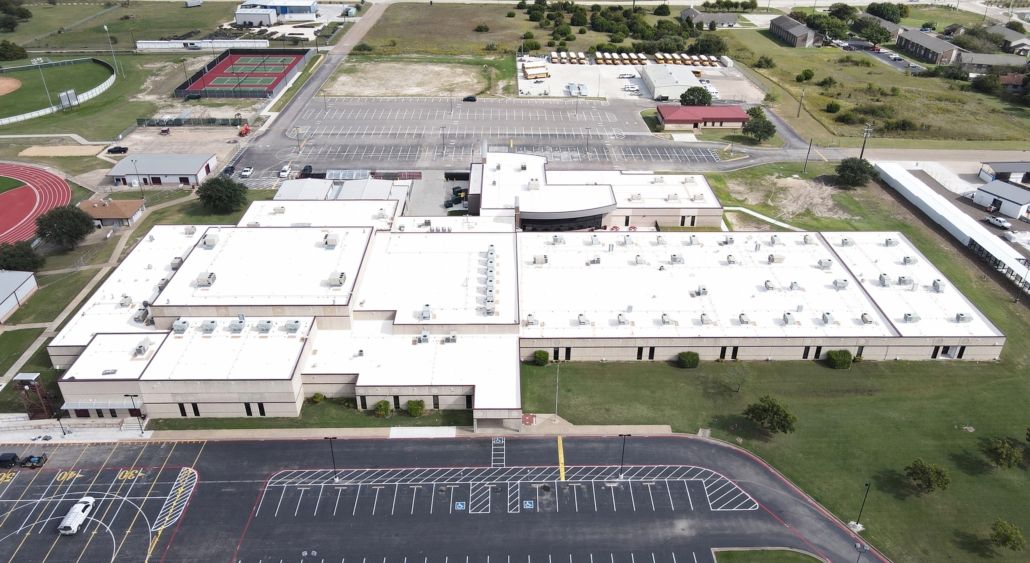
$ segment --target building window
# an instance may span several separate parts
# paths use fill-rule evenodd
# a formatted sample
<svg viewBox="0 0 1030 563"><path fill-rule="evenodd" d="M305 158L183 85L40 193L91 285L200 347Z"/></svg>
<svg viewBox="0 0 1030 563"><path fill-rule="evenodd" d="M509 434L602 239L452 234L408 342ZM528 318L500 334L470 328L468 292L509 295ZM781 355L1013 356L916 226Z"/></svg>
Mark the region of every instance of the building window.
<svg viewBox="0 0 1030 563"><path fill-rule="evenodd" d="M362 410L367 410L367 406L366 397L361 395L360 400L360 405Z"/></svg>
<svg viewBox="0 0 1030 563"><path fill-rule="evenodd" d="M695 216L691 216L690 219L690 226L693 227L695 226L696 218Z"/></svg>
<svg viewBox="0 0 1030 563"><path fill-rule="evenodd" d="M200 415L198 405L197 403L191 403L192 409L194 416L199 417Z"/></svg>
<svg viewBox="0 0 1030 563"><path fill-rule="evenodd" d="M961 359L963 358L966 347L964 346L960 346L959 351L956 357L957 359Z"/></svg>
<svg viewBox="0 0 1030 563"><path fill-rule="evenodd" d="M935 346L933 349L931 356L931 359L935 359L938 358L939 353L940 349L940 346Z"/></svg>
<svg viewBox="0 0 1030 563"><path fill-rule="evenodd" d="M393 402L395 411L396 410L400 410L400 405L399 396L393 396Z"/></svg>
<svg viewBox="0 0 1030 563"><path fill-rule="evenodd" d="M680 225L678 226L683 227L685 226L685 221L686 217L685 216L681 216Z"/></svg>
<svg viewBox="0 0 1030 563"><path fill-rule="evenodd" d="M571 359L571 347L566 347L565 350L565 361L570 361Z"/></svg>
<svg viewBox="0 0 1030 563"><path fill-rule="evenodd" d="M434 410L439 410L440 406L439 400L439 396L435 394L432 398L432 405Z"/></svg>
<svg viewBox="0 0 1030 563"><path fill-rule="evenodd" d="M814 358L815 360L819 360L820 359L822 347L821 346L817 346L815 350Z"/></svg>
<svg viewBox="0 0 1030 563"><path fill-rule="evenodd" d="M78 418L89 418L90 414L88 409L75 409L75 416Z"/></svg>
<svg viewBox="0 0 1030 563"><path fill-rule="evenodd" d="M250 403L244 403L245 410L246 414L246 416L250 417L254 416L253 415L252 409Z"/></svg>
<svg viewBox="0 0 1030 563"><path fill-rule="evenodd" d="M864 350L864 346L859 346L856 353L856 357L862 357Z"/></svg>
<svg viewBox="0 0 1030 563"><path fill-rule="evenodd" d="M654 360L655 352L655 347L649 347L649 351L648 358L650 360Z"/></svg>
<svg viewBox="0 0 1030 563"><path fill-rule="evenodd" d="M117 418L117 414L116 409L109 409L110 415L113 418Z"/></svg>
<svg viewBox="0 0 1030 563"><path fill-rule="evenodd" d="M721 347L720 354L719 358L724 360L726 356L727 348L728 347Z"/></svg>
<svg viewBox="0 0 1030 563"><path fill-rule="evenodd" d="M810 350L810 346L805 346L803 352L803 354L802 359L805 360L809 359Z"/></svg>
<svg viewBox="0 0 1030 563"><path fill-rule="evenodd" d="M628 227L629 225L630 227L630 217L628 216L626 216L624 222L624 226Z"/></svg>
<svg viewBox="0 0 1030 563"><path fill-rule="evenodd" d="M738 353L738 348L739 347L735 346L732 348L731 355L731 359L736 361Z"/></svg>
<svg viewBox="0 0 1030 563"><path fill-rule="evenodd" d="M138 418L142 416L141 410L137 408L138 409L130 409L129 408L128 413L130 417Z"/></svg>
<svg viewBox="0 0 1030 563"><path fill-rule="evenodd" d="M465 397L465 401L466 409L472 409L473 407L473 395L466 395Z"/></svg>
<svg viewBox="0 0 1030 563"><path fill-rule="evenodd" d="M103 418L104 416L104 414L103 409L96 409L96 413L98 418Z"/></svg>
<svg viewBox="0 0 1030 563"><path fill-rule="evenodd" d="M552 357L555 362L556 362L560 361L559 348L554 348Z"/></svg>
<svg viewBox="0 0 1030 563"><path fill-rule="evenodd" d="M178 403L178 405L181 417L187 417L187 414L184 403Z"/></svg>
<svg viewBox="0 0 1030 563"><path fill-rule="evenodd" d="M259 415L263 417L267 415L266 414L265 408L263 403L257 403L257 404L259 411Z"/></svg>
<svg viewBox="0 0 1030 563"><path fill-rule="evenodd" d="M179 183L185 185L189 185L190 181L188 177L179 177Z"/></svg>
<svg viewBox="0 0 1030 563"><path fill-rule="evenodd" d="M638 347L637 350L637 354L636 359L638 360L642 360L643 356L643 347Z"/></svg>

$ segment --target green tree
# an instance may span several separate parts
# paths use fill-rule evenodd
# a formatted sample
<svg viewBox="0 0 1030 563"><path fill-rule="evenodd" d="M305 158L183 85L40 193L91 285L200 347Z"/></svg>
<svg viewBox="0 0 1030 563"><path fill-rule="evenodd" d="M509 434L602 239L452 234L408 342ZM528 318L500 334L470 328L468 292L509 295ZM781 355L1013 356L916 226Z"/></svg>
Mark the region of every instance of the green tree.
<svg viewBox="0 0 1030 563"><path fill-rule="evenodd" d="M37 217L35 222L37 227L36 234L48 243L68 247L73 247L84 239L95 230L92 217L84 211L73 205L57 207Z"/></svg>
<svg viewBox="0 0 1030 563"><path fill-rule="evenodd" d="M527 51L535 51L540 49L541 45L539 41L533 40L527 40L522 43L523 48Z"/></svg>
<svg viewBox="0 0 1030 563"><path fill-rule="evenodd" d="M743 413L746 418L760 424L767 426L774 432L791 433L795 432L795 424L797 420L797 416L790 412L787 407L769 395L759 398L759 402L748 405Z"/></svg>
<svg viewBox="0 0 1030 563"><path fill-rule="evenodd" d="M806 69L802 70L801 74L804 78L805 82L811 80L814 76L814 71L811 69Z"/></svg>
<svg viewBox="0 0 1030 563"><path fill-rule="evenodd" d="M1005 469L1016 467L1020 462L1022 458L1022 451L1013 445L1008 439L1000 438L993 438L981 448L994 465L1000 468Z"/></svg>
<svg viewBox="0 0 1030 563"><path fill-rule="evenodd" d="M878 175L873 165L863 158L853 157L843 159L837 166L836 171L838 184L847 188L861 186L878 176Z"/></svg>
<svg viewBox="0 0 1030 563"><path fill-rule="evenodd" d="M33 271L38 271L44 267L46 259L34 249L29 241L20 241L13 244L5 242L0 244L0 270Z"/></svg>
<svg viewBox="0 0 1030 563"><path fill-rule="evenodd" d="M895 5L898 9L902 19L910 17L910 9L908 5L903 3L896 3Z"/></svg>
<svg viewBox="0 0 1030 563"><path fill-rule="evenodd" d="M991 542L1000 547L1008 548L1013 551L1023 551L1026 546L1026 542L1017 526L1011 524L999 518L992 526Z"/></svg>
<svg viewBox="0 0 1030 563"><path fill-rule="evenodd" d="M656 7L653 12L655 16L668 16L671 14L671 10L668 4L663 4Z"/></svg>
<svg viewBox="0 0 1030 563"><path fill-rule="evenodd" d="M720 56L726 53L727 47L725 40L720 36L713 34L704 34L693 43L688 50L691 55L699 55Z"/></svg>
<svg viewBox="0 0 1030 563"><path fill-rule="evenodd" d="M15 31L19 24L18 18L13 15L8 15L4 14L6 15L0 16L0 30L11 32Z"/></svg>
<svg viewBox="0 0 1030 563"><path fill-rule="evenodd" d="M905 467L905 473L924 493L931 493L937 490L946 490L950 485L951 481L947 470L939 465L926 463L922 458L918 458Z"/></svg>
<svg viewBox="0 0 1030 563"><path fill-rule="evenodd" d="M796 11L791 11L788 15L788 17L803 24L806 22L807 16L806 12Z"/></svg>
<svg viewBox="0 0 1030 563"><path fill-rule="evenodd" d="M691 87L681 94L680 99L681 105L686 106L710 106L712 99L711 93L703 87L694 86L696 87Z"/></svg>
<svg viewBox="0 0 1030 563"><path fill-rule="evenodd" d="M826 112L834 114L840 112L841 107L839 103L835 101L829 101L826 106Z"/></svg>
<svg viewBox="0 0 1030 563"><path fill-rule="evenodd" d="M873 15L896 24L900 22L902 18L900 9L897 4L893 4L886 2L881 3L871 3L866 7L866 12Z"/></svg>
<svg viewBox="0 0 1030 563"><path fill-rule="evenodd" d="M196 192L202 205L220 213L234 212L240 209L246 204L248 188L243 184L223 176L210 177L198 188Z"/></svg>
<svg viewBox="0 0 1030 563"><path fill-rule="evenodd" d="M717 23L713 20L709 22L708 27L709 31L716 31L717 27Z"/></svg>
<svg viewBox="0 0 1030 563"><path fill-rule="evenodd" d="M776 127L772 122L765 118L761 118L755 119L753 118L743 125L741 130L743 134L747 135L761 142L771 138L776 135Z"/></svg>
<svg viewBox="0 0 1030 563"><path fill-rule="evenodd" d="M677 363L680 368L689 369L697 368L699 364L699 354L695 352L691 352L679 352L677 359Z"/></svg>
<svg viewBox="0 0 1030 563"><path fill-rule="evenodd" d="M753 119L767 119L764 109L760 106L755 105L746 110L746 114Z"/></svg>
<svg viewBox="0 0 1030 563"><path fill-rule="evenodd" d="M768 56L762 54L753 66L756 68L766 68L771 69L776 67L775 61Z"/></svg>
<svg viewBox="0 0 1030 563"><path fill-rule="evenodd" d="M1005 28L1006 27L1011 30L1016 31L1020 33L1026 34L1026 30L1024 25L1020 22L1016 20L1011 20L1005 24Z"/></svg>
<svg viewBox="0 0 1030 563"><path fill-rule="evenodd" d="M859 12L856 7L843 3L835 3L830 6L828 13L830 16L844 22L850 22Z"/></svg>
<svg viewBox="0 0 1030 563"><path fill-rule="evenodd" d="M484 24L479 24L474 28L474 32L478 32L482 33L485 32L489 32L490 29L488 25Z"/></svg>
<svg viewBox="0 0 1030 563"><path fill-rule="evenodd" d="M374 416L377 418L387 418L390 414L392 409L390 403L386 400L382 400L375 403L374 408Z"/></svg>
<svg viewBox="0 0 1030 563"><path fill-rule="evenodd" d="M24 59L28 57L27 51L22 47L13 42L6 40L0 40L0 61L8 61Z"/></svg>
<svg viewBox="0 0 1030 563"><path fill-rule="evenodd" d="M996 94L1001 91L1002 87L999 76L995 74L983 74L973 79L972 84L974 88L984 93L991 94Z"/></svg>

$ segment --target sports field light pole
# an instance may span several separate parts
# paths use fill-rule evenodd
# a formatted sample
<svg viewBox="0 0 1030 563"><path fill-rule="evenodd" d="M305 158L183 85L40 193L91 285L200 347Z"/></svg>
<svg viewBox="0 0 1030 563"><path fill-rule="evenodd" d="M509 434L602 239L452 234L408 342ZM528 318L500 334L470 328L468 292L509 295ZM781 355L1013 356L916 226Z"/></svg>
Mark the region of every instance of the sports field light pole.
<svg viewBox="0 0 1030 563"><path fill-rule="evenodd" d="M114 63L115 69L116 75L118 71L118 65L113 48L113 44L111 41L110 36L107 25L103 26L109 42L109 45ZM122 73L124 79L124 70Z"/></svg>
<svg viewBox="0 0 1030 563"><path fill-rule="evenodd" d="M337 439L337 437L325 437L324 439L329 441L331 453L332 462L333 466L333 477L334 483L338 483L339 479L335 462L335 458L333 446L333 441Z"/></svg>
<svg viewBox="0 0 1030 563"><path fill-rule="evenodd" d="M44 76L42 70L42 66L38 67L40 72L44 87L48 97L48 101L50 104L50 106L53 106L52 99L50 96L48 88L46 84Z"/></svg>
<svg viewBox="0 0 1030 563"><path fill-rule="evenodd" d="M858 517L856 519L854 528L857 530L859 528L859 524L864 508L870 489L871 483L866 482L865 487L865 493Z"/></svg>
<svg viewBox="0 0 1030 563"><path fill-rule="evenodd" d="M134 399L140 395L137 394L126 394L123 396L130 398L133 406L133 410L137 411L136 417L138 422L141 433L141 437L145 435L143 427L142 419L138 409L136 407L135 401Z"/></svg>
<svg viewBox="0 0 1030 563"><path fill-rule="evenodd" d="M629 434L620 434L619 436L623 438L622 459L620 465L620 472L619 476L622 480L624 473L625 454L626 446L626 438L633 436Z"/></svg>

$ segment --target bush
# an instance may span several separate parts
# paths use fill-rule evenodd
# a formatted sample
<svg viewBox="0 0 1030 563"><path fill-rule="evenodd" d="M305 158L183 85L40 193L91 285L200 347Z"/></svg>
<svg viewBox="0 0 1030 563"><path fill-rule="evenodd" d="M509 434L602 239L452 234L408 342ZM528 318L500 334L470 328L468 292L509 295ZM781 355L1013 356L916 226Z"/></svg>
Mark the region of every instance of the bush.
<svg viewBox="0 0 1030 563"><path fill-rule="evenodd" d="M860 123L861 119L856 116L855 114L848 110L847 112L837 115L834 119L836 122L848 125L854 125Z"/></svg>
<svg viewBox="0 0 1030 563"><path fill-rule="evenodd" d="M533 51L541 49L541 44L535 40L529 40L523 42L523 46L526 51Z"/></svg>
<svg viewBox="0 0 1030 563"><path fill-rule="evenodd" d="M533 39L534 39L534 35L531 31L527 31L522 35L522 39L526 40Z"/></svg>
<svg viewBox="0 0 1030 563"><path fill-rule="evenodd" d="M370 52L374 50L374 47L366 43L361 43L355 46L353 50L357 52Z"/></svg>
<svg viewBox="0 0 1030 563"><path fill-rule="evenodd" d="M671 12L670 6L667 4L663 4L656 7L652 13L656 16L670 16Z"/></svg>
<svg viewBox="0 0 1030 563"><path fill-rule="evenodd" d="M554 40L550 40L546 42L548 47L552 47L556 46L556 42Z"/></svg>
<svg viewBox="0 0 1030 563"><path fill-rule="evenodd" d="M341 398L339 401L342 407L350 409L356 409L357 405L356 400L352 398Z"/></svg>
<svg viewBox="0 0 1030 563"><path fill-rule="evenodd" d="M516 9L521 10L523 10L527 8L527 2L524 0L520 0L516 6Z"/></svg>
<svg viewBox="0 0 1030 563"><path fill-rule="evenodd" d="M506 13L506 17L510 18L514 18L516 16L516 12L512 11L510 11Z"/></svg>
<svg viewBox="0 0 1030 563"><path fill-rule="evenodd" d="M841 108L840 104L834 101L832 101L827 103L826 110L829 113L834 114L839 112Z"/></svg>
<svg viewBox="0 0 1030 563"><path fill-rule="evenodd" d="M382 400L374 404L374 416L377 418L385 418L391 415L391 407L390 403L386 400Z"/></svg>
<svg viewBox="0 0 1030 563"><path fill-rule="evenodd" d="M796 82L800 83L804 81L805 81L804 75L802 74L797 74L795 78Z"/></svg>
<svg viewBox="0 0 1030 563"><path fill-rule="evenodd" d="M779 94L775 92L770 92L765 95L764 100L765 103L774 103L779 102L781 98Z"/></svg>
<svg viewBox="0 0 1030 563"><path fill-rule="evenodd" d="M581 27L578 32L580 34L585 34L587 33L587 29L585 27Z"/></svg>
<svg viewBox="0 0 1030 563"><path fill-rule="evenodd" d="M611 42L614 43L620 43L624 41L625 39L625 35L621 33L614 33L611 37Z"/></svg>
<svg viewBox="0 0 1030 563"><path fill-rule="evenodd" d="M827 77L822 80L816 83L816 85L827 88L832 87L837 85L838 83L836 79L832 77Z"/></svg>
<svg viewBox="0 0 1030 563"><path fill-rule="evenodd" d="M682 352L678 354L678 367L686 369L693 369L699 367L699 354L695 352Z"/></svg>
<svg viewBox="0 0 1030 563"><path fill-rule="evenodd" d="M315 393L310 399L312 404L320 404L324 402L325 398L324 394L320 393Z"/></svg>
<svg viewBox="0 0 1030 563"><path fill-rule="evenodd" d="M412 417L418 417L422 416L425 412L425 404L424 400L409 400L407 403L407 408L408 414Z"/></svg>
<svg viewBox="0 0 1030 563"><path fill-rule="evenodd" d="M885 121L884 128L887 131L915 131L919 129L918 124L910 119L905 118L900 120L891 120L889 119Z"/></svg>
<svg viewBox="0 0 1030 563"><path fill-rule="evenodd" d="M850 157L842 160L836 167L836 171L838 183L843 187L854 187L862 185L877 177L878 175L873 165L863 158L854 157Z"/></svg>
<svg viewBox="0 0 1030 563"><path fill-rule="evenodd" d="M1013 445L1008 439L1002 438L992 438L989 442L982 447L982 451L986 454L993 464L1000 468L1005 469L1012 468L1018 466L1023 456L1022 451Z"/></svg>
<svg viewBox="0 0 1030 563"><path fill-rule="evenodd" d="M761 55L754 65L755 68L766 68L771 69L776 67L776 64L771 57L765 55Z"/></svg>
<svg viewBox="0 0 1030 563"><path fill-rule="evenodd" d="M765 395L759 399L759 402L748 405L743 413L746 418L759 424L766 425L774 432L791 433L795 432L795 424L797 420L797 416L790 412L787 407L771 396Z"/></svg>
<svg viewBox="0 0 1030 563"><path fill-rule="evenodd" d="M537 350L534 354L534 364L537 366L546 366L549 362L549 352L542 350Z"/></svg>
<svg viewBox="0 0 1030 563"><path fill-rule="evenodd" d="M529 19L532 22L539 22L543 20L543 17L542 12L536 11L530 12Z"/></svg>
<svg viewBox="0 0 1030 563"><path fill-rule="evenodd" d="M905 467L905 474L913 481L919 489L925 493L930 493L936 490L946 490L951 484L950 476L947 470L939 465L926 463L922 458L918 458Z"/></svg>
<svg viewBox="0 0 1030 563"><path fill-rule="evenodd" d="M475 32L489 32L489 27L485 24L478 24L474 29Z"/></svg>
<svg viewBox="0 0 1030 563"><path fill-rule="evenodd" d="M895 109L893 106L886 104L877 104L867 103L856 106L853 110L855 113L883 119L893 118L895 114Z"/></svg>
<svg viewBox="0 0 1030 563"><path fill-rule="evenodd" d="M814 71L811 69L804 69L801 73L801 74L804 78L805 81L811 80L814 76Z"/></svg>
<svg viewBox="0 0 1030 563"><path fill-rule="evenodd" d="M834 369L848 369L851 367L853 358L851 352L848 350L832 350L827 353L827 362L830 367Z"/></svg>

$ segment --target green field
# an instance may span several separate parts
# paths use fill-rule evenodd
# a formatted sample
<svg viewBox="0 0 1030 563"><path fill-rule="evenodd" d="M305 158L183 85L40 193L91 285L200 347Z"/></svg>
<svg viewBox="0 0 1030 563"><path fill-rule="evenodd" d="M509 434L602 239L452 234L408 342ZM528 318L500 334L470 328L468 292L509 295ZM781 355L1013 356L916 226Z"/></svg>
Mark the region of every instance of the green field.
<svg viewBox="0 0 1030 563"><path fill-rule="evenodd" d="M820 560L809 555L798 552L783 550L754 550L750 551L733 551L717 552L716 557L717 563L814 563Z"/></svg>
<svg viewBox="0 0 1030 563"><path fill-rule="evenodd" d="M252 429L301 428L375 428L405 426L472 426L472 412L468 410L451 410L429 411L422 417L412 418L404 412L396 412L390 417L383 419L375 418L370 411L359 411L355 409L345 408L336 400L328 399L317 406L306 401L302 409L300 417L294 418L269 417L223 418L178 418L154 419L149 427L154 430Z"/></svg>
<svg viewBox="0 0 1030 563"><path fill-rule="evenodd" d="M0 176L0 193L12 190L25 185L24 183L18 180L11 178Z"/></svg>
<svg viewBox="0 0 1030 563"><path fill-rule="evenodd" d="M64 370L54 370L45 346L51 339L47 339L39 349L33 354L22 368L22 372L31 373L40 373L43 386L54 394L54 405L61 405L63 401L57 382ZM15 361L43 331L39 329L28 329L8 332L0 335L0 349L3 353L16 351L17 355L11 363ZM11 413L24 412L24 408L17 394L13 385L6 385L0 392L0 412Z"/></svg>
<svg viewBox="0 0 1030 563"><path fill-rule="evenodd" d="M229 2L209 2L197 8L185 8L183 2L138 2L127 6L121 6L71 30L25 45L30 48L71 49L108 49L109 45L103 26L107 25L116 49L133 49L133 40L158 40L164 37L184 34L194 30L202 31L193 38L199 38L214 30L218 25L232 20L236 4ZM34 20L47 16L46 10L37 11L39 7L33 6Z"/></svg>
<svg viewBox="0 0 1030 563"><path fill-rule="evenodd" d="M34 295L20 308L13 313L5 323L10 324L15 324L47 322L53 321L98 272L95 270L83 270L70 274L60 274L52 283L44 275L36 279L40 287Z"/></svg>
<svg viewBox="0 0 1030 563"><path fill-rule="evenodd" d="M6 32L0 33L0 38L20 44L59 29L67 29L75 23L108 9L102 3L88 4L61 4L51 6L42 3L28 6L34 16L26 21L20 21L17 29L13 32Z"/></svg>
<svg viewBox="0 0 1030 563"><path fill-rule="evenodd" d="M83 93L101 84L111 76L111 72L102 65L89 62L85 63L48 68L42 69L42 77L39 69L3 73L2 77L18 79L22 84L19 89L2 96L0 106L0 117L8 117L46 108L59 103L58 93L72 88L78 93Z"/></svg>

